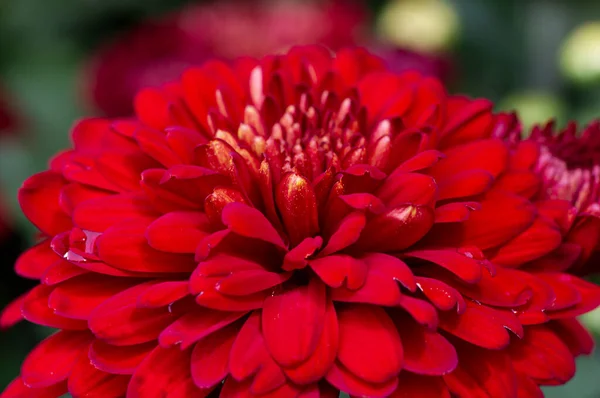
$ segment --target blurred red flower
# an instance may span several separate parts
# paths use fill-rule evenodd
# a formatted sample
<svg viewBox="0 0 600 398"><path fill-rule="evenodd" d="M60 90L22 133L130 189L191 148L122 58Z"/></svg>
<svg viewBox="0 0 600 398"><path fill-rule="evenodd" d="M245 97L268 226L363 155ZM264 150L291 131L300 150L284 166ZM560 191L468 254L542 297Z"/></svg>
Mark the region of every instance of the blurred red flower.
<svg viewBox="0 0 600 398"><path fill-rule="evenodd" d="M8 95L0 88L0 135L12 132L18 127L18 118L15 111L14 107L12 105Z"/></svg>
<svg viewBox="0 0 600 398"><path fill-rule="evenodd" d="M579 241L585 239L588 243L581 245L584 249L581 259L570 271L582 274L599 271L597 258L600 254L600 121L593 121L579 133L576 122L571 122L563 129L558 132L553 121L533 127L526 139L521 139L522 135L521 126L515 114L504 114L498 118L503 121L498 123L497 136L504 139L515 148L527 148L531 158L527 168L537 174L538 189L533 196L538 200L553 200L571 208L573 220L570 235ZM574 257L580 248L567 245L562 250Z"/></svg>
<svg viewBox="0 0 600 398"><path fill-rule="evenodd" d="M288 49L291 45L320 43L334 49L355 44L363 37L369 17L363 3L356 1L293 1L273 2L266 0L252 1L228 0L209 4L193 5L158 21L148 22L117 39L96 54L84 78L84 93L99 110L109 117L132 115L133 96L142 88L158 86L178 78L186 68L212 58L232 59L242 55L258 57Z"/></svg>
<svg viewBox="0 0 600 398"><path fill-rule="evenodd" d="M223 397L336 397L341 389L352 396L389 397L542 397L540 385L564 384L575 372L574 357L591 352L593 340L576 318L600 305L600 289L569 272L587 260L595 224L579 227L570 203L559 200L535 200L540 178L533 169L540 155L527 144L493 138L512 126L503 115L493 115L491 102L448 95L439 81L413 72L397 74L386 71L381 60L362 50L342 50L334 57L321 47L300 47L282 56L238 59L229 66L216 60L186 71L178 82L140 91L135 102L135 120L88 119L76 124L72 134L74 147L52 159L51 168L26 180L19 194L22 210L47 238L21 256L15 270L42 283L6 309L0 319L5 328L22 319L61 329L32 351L2 398L35 395L53 397L69 391L73 396L183 397L216 394Z"/></svg>

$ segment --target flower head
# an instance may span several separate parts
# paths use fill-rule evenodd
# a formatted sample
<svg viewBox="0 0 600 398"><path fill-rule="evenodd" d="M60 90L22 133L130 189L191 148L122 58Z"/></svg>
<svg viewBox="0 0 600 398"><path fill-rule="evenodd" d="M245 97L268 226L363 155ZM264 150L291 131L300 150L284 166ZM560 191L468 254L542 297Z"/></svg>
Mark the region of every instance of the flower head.
<svg viewBox="0 0 600 398"><path fill-rule="evenodd" d="M88 119L73 128L73 147L52 159L49 169L26 180L18 196L24 212L46 238L24 254L16 264L17 273L42 283L4 311L0 321L5 327L24 317L33 322L61 329L31 352L3 398L34 394L56 397L68 390L73 395L148 397L170 396L333 397L341 390L353 396L392 397L439 396L541 396L539 385L563 384L575 374L574 357L591 351L593 340L575 318L600 304L600 289L568 272L585 257L589 241L572 238L574 216L570 203L558 200L533 200L540 182L531 168L540 154L493 137L509 125L502 117L491 114L491 102L448 95L437 80L414 73L396 74L386 71L381 61L363 50L342 50L334 56L320 47L298 47L281 56L239 59L230 65L215 60L186 71L179 82L141 91L135 100L136 118L129 120Z"/></svg>

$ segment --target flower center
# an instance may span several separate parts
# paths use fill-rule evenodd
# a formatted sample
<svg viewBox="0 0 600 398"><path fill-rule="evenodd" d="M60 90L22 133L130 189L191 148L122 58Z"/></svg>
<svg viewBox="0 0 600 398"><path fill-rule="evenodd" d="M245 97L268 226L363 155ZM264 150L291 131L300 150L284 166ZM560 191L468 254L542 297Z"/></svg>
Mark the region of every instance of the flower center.
<svg viewBox="0 0 600 398"><path fill-rule="evenodd" d="M294 172L301 174L311 181L331 167L338 170L347 168L352 165L364 162L366 153L365 138L360 131L359 124L352 109L352 101L348 98L339 103L333 94L324 92L319 106L310 104L311 100L309 95L303 94L297 104L287 106L281 117L269 127L268 121L263 128L272 131L266 141L264 151L271 162L278 157L281 173ZM278 153L277 156L268 156L272 154ZM251 108L246 112L254 112Z"/></svg>

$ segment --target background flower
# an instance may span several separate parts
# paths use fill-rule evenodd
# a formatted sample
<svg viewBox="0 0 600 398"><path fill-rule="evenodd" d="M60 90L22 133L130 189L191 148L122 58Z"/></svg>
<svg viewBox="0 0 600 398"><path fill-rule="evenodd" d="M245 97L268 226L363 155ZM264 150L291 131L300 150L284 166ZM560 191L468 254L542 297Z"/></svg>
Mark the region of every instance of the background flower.
<svg viewBox="0 0 600 398"><path fill-rule="evenodd" d="M493 114L491 101L448 95L440 82L413 72L397 74L386 71L383 61L362 50L342 50L334 57L323 47L295 47L283 56L237 59L231 66L216 60L185 71L180 81L142 90L135 99L136 119L85 119L72 130L73 148L55 155L48 169L29 178L18 193L23 212L40 231L41 240L17 260L16 272L41 283L2 311L0 325L8 327L23 319L61 330L40 343L24 361L20 375L7 389L2 398L37 395L161 396L165 394L206 396L213 391L221 396L335 396L340 390L354 396L541 396L539 386L562 384L574 377L576 356L592 352L593 339L576 318L600 305L600 288L572 274L584 270L600 234L600 225L585 222L568 201L537 198L541 182L534 168L540 157L533 141L503 140L519 125L511 116Z"/></svg>
<svg viewBox="0 0 600 398"><path fill-rule="evenodd" d="M116 39L96 56L86 76L86 83L93 102L106 116L129 116L133 111L132 104L135 93L144 87L160 85L178 77L184 69L211 58L231 59L242 55L255 57L285 50L295 44L321 43L333 49L355 44L366 39L365 35L368 21L368 9L361 3L354 1L297 2L293 1L274 2L263 0L253 2L231 0L222 2L190 6L154 22L147 22Z"/></svg>

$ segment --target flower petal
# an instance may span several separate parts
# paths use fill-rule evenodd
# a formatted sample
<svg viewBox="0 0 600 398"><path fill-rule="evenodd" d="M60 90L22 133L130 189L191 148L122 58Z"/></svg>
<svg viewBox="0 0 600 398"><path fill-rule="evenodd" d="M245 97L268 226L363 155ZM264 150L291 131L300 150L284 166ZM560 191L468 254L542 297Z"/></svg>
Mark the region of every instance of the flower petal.
<svg viewBox="0 0 600 398"><path fill-rule="evenodd" d="M146 230L145 235L150 246L157 250L173 253L195 253L196 248L199 243L209 232L209 223L206 215L200 212L184 211L178 212L171 212L164 215L151 223Z"/></svg>
<svg viewBox="0 0 600 398"><path fill-rule="evenodd" d="M46 235L51 236L70 229L72 225L70 217L59 207L59 198L61 190L67 181L58 173L51 171L44 171L29 178L25 181L19 191L18 195L19 203L24 214L30 221Z"/></svg>
<svg viewBox="0 0 600 398"><path fill-rule="evenodd" d="M59 331L46 339L39 344L31 351L23 363L21 370L21 374L25 385L34 388L48 387L67 379L77 359L82 352L86 351L92 338L90 334L86 332Z"/></svg>
<svg viewBox="0 0 600 398"><path fill-rule="evenodd" d="M285 368L284 371L288 378L297 384L304 385L319 381L323 378L335 361L338 349L339 333L339 329L337 315L332 301L328 300L322 332L315 350L307 360L299 365L291 368Z"/></svg>
<svg viewBox="0 0 600 398"><path fill-rule="evenodd" d="M512 313L504 312L487 307L483 305L471 304L467 303L467 308L464 313L459 315L446 312L440 313L440 328L445 331L477 346L492 350L501 349L509 345L510 337L506 329L509 329L519 336L523 336L523 329L517 318Z"/></svg>
<svg viewBox="0 0 600 398"><path fill-rule="evenodd" d="M159 344L164 347L173 345L180 344L183 351L197 341L216 332L244 316L246 312L230 312L218 311L205 308L200 308L195 311L187 313L167 327L159 336Z"/></svg>
<svg viewBox="0 0 600 398"><path fill-rule="evenodd" d="M282 386L286 383L285 375L266 349L265 342L260 331L261 327L261 311L254 311L246 321L239 332L231 350L229 362L229 370L234 379L238 381L245 380L252 380L249 390L254 393L259 394L270 392ZM251 376L255 376L251 379L247 379Z"/></svg>
<svg viewBox="0 0 600 398"><path fill-rule="evenodd" d="M402 345L398 331L390 318L382 308L376 306L360 305L353 304L338 311L339 329L340 327L338 359L349 372L370 383L386 383L395 378L402 368L404 362Z"/></svg>
<svg viewBox="0 0 600 398"><path fill-rule="evenodd" d="M326 309L326 292L325 285L316 278L312 278L306 286L301 286L280 292L276 292L265 299L262 316L262 331L267 348L275 360L283 366L292 366L297 365L307 360L315 350L322 332Z"/></svg>
<svg viewBox="0 0 600 398"><path fill-rule="evenodd" d="M192 255L175 254L159 251L150 247L144 234L148 225L146 221L137 220L119 223L107 229L97 240L98 256L107 263L123 270L142 272L166 272L171 273L191 271L197 266Z"/></svg>
<svg viewBox="0 0 600 398"><path fill-rule="evenodd" d="M345 285L348 289L355 290L363 286L366 280L368 269L365 262L348 255L338 254L312 260L309 261L309 265L324 283L331 287L337 288Z"/></svg>
<svg viewBox="0 0 600 398"><path fill-rule="evenodd" d="M99 370L107 373L114 374L131 375L142 361L157 345L155 341L150 342L137 345L121 346L114 346L106 343L101 340L95 339L91 345L88 353L91 364Z"/></svg>
<svg viewBox="0 0 600 398"><path fill-rule="evenodd" d="M392 318L398 330L403 341L404 357L404 364L403 369L420 375L439 376L452 372L456 367L458 363L458 358L454 346L441 335L435 331L431 331L418 324L407 315L397 312Z"/></svg>
<svg viewBox="0 0 600 398"><path fill-rule="evenodd" d="M229 373L229 358L231 350L239 329L240 324L232 324L222 329L203 338L195 344L191 356L191 375L196 386L200 388L210 388L215 386L221 382Z"/></svg>
<svg viewBox="0 0 600 398"><path fill-rule="evenodd" d="M233 232L246 237L263 240L271 243L283 249L287 248L281 237L269 221L259 210L238 202L234 202L226 205L223 210L222 217L223 223Z"/></svg>
<svg viewBox="0 0 600 398"><path fill-rule="evenodd" d="M367 251L386 252L403 250L417 242L427 233L433 224L434 220L434 212L430 207L422 206L416 206L408 204L385 212L372 218L363 230L357 245L360 249Z"/></svg>
<svg viewBox="0 0 600 398"><path fill-rule="evenodd" d="M127 393L127 397L162 398L166 397L170 398L199 397L206 397L210 391L199 389L194 386L190 373L190 350L183 351L176 347L165 348L158 346L145 358L135 371L128 386Z"/></svg>
<svg viewBox="0 0 600 398"><path fill-rule="evenodd" d="M68 384L68 388L71 395L77 397L97 396L112 397L123 396L127 390L130 377L126 375L115 375L98 370L90 361L86 352L84 350L80 355L74 365L69 377Z"/></svg>
<svg viewBox="0 0 600 398"><path fill-rule="evenodd" d="M298 174L290 173L283 177L276 189L275 200L290 240L292 247L298 244L305 238L315 236L319 231L318 213L315 193L308 180Z"/></svg>

